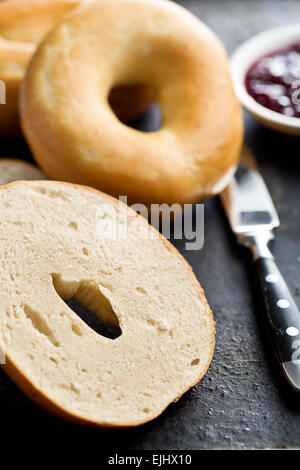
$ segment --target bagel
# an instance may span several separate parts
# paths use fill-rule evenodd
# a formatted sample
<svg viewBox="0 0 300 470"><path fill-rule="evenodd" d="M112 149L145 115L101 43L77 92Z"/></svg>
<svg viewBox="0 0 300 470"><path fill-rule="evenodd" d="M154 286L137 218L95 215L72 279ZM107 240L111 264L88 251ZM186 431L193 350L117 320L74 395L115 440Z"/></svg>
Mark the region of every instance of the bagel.
<svg viewBox="0 0 300 470"><path fill-rule="evenodd" d="M51 181L22 182L0 187L0 222L1 226L0 249L2 255L0 312L0 344L6 356L5 371L32 399L48 410L62 417L78 423L111 427L136 426L152 419L202 378L211 360L214 344L214 325L211 312L203 292L190 267L173 246L130 208L116 200L91 188ZM96 333L63 301L73 297L105 322L120 326L122 334L113 340Z"/></svg>
<svg viewBox="0 0 300 470"><path fill-rule="evenodd" d="M29 163L22 160L15 159L9 158L10 159L2 158L0 160L0 185L4 185L8 183L20 180L42 180L47 178L42 171L35 166Z"/></svg>
<svg viewBox="0 0 300 470"><path fill-rule="evenodd" d="M113 195L127 195L130 202L155 203L192 203L215 194L226 185L235 168L239 154L242 137L242 121L240 107L234 93L224 48L212 31L193 15L180 6L165 0L103 0L84 5L72 12L51 31L31 61L21 91L21 114L23 130L35 158L44 171L52 178L92 186ZM155 89L163 120L161 128L156 132L144 133L129 127L120 122L110 108L108 101L110 90L116 86L135 84L150 86Z"/></svg>
<svg viewBox="0 0 300 470"><path fill-rule="evenodd" d="M13 136L20 134L18 111L18 104L19 88L29 61L37 45L61 17L84 1L84 0L12 0L0 2L0 79L5 83L6 91L6 104L0 104L0 134L4 135ZM153 101L153 93L149 90L137 90L133 87L125 90L114 90L111 97L111 104L119 118L123 120L130 120L144 110Z"/></svg>

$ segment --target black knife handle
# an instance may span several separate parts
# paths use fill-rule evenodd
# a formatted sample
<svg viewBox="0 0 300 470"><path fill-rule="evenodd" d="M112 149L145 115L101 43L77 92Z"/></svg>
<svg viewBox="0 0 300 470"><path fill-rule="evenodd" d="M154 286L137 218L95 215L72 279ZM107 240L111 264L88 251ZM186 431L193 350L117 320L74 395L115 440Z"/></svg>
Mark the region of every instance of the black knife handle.
<svg viewBox="0 0 300 470"><path fill-rule="evenodd" d="M258 257L254 262L258 278L261 294L266 325L277 357L285 375L289 382L296 391L300 392L300 312L290 292L288 287L272 257Z"/></svg>

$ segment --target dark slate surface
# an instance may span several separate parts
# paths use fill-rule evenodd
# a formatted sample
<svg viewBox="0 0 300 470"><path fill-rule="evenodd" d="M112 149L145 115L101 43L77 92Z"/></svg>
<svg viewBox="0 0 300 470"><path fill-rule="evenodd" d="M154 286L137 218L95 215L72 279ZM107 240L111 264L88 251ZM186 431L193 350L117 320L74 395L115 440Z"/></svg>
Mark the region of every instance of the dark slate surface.
<svg viewBox="0 0 300 470"><path fill-rule="evenodd" d="M29 436L31 443L37 443L41 438L50 437L51 447L66 439L71 440L73 450L76 446L95 445L98 450L165 449L263 448L300 447L300 397L290 390L282 378L271 353L262 327L247 256L243 250L237 247L229 230L218 199L213 199L205 203L205 248L198 252L184 252L183 243L176 241L176 245L190 263L205 289L208 300L214 312L216 322L217 344L212 364L203 380L191 390L177 403L170 406L162 416L141 428L123 431L105 431L81 428L61 421L41 410L22 394L12 382L0 370L0 423L7 439L13 436L14 441ZM246 133L250 144L257 154L261 170L272 194L282 222L272 249L300 307L300 228L299 217L300 187L299 140L279 135L263 128L250 117L246 116ZM254 34L272 26L290 22L300 21L300 6L298 1L242 1L211 0L207 1L184 1L180 2L197 14L218 33L230 53L241 42ZM24 142L10 142L1 140L0 156L11 156L31 159Z"/></svg>

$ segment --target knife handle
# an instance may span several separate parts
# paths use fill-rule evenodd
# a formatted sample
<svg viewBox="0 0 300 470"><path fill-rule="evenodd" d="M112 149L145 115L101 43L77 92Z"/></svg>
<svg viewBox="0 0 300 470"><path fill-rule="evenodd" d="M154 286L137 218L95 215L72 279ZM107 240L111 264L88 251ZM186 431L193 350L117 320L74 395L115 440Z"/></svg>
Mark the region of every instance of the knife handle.
<svg viewBox="0 0 300 470"><path fill-rule="evenodd" d="M270 334L271 340L277 357L282 368L283 372L291 386L298 392L300 392L300 312L291 294L287 285L271 255L267 257L261 256L257 257L254 261L261 293L266 326Z"/></svg>

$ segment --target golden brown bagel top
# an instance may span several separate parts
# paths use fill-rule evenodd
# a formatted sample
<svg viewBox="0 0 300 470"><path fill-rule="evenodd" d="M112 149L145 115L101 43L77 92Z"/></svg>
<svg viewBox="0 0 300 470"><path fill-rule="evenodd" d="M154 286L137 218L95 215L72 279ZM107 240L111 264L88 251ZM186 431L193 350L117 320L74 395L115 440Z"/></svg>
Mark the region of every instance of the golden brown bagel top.
<svg viewBox="0 0 300 470"><path fill-rule="evenodd" d="M36 43L40 42L56 21L60 17L65 13L79 4L81 0L9 0L0 2L0 9L1 13L0 20L0 32L1 38L9 41L25 43Z"/></svg>
<svg viewBox="0 0 300 470"><path fill-rule="evenodd" d="M18 101L19 87L29 61L38 44L51 29L63 16L86 0L6 0L0 3L0 80L4 80L6 87L6 104L0 107L0 134L15 135L20 135L18 113ZM151 89L130 87L125 90L114 89L110 97L111 105L121 120L128 121L144 111L153 100L153 93Z"/></svg>
<svg viewBox="0 0 300 470"><path fill-rule="evenodd" d="M0 72L1 78L9 77L18 70L20 74L23 74L28 61L36 46L61 16L72 8L78 5L80 0L9 0L0 2Z"/></svg>
<svg viewBox="0 0 300 470"><path fill-rule="evenodd" d="M193 202L216 193L224 187L237 162L242 136L242 122L240 108L234 93L224 48L213 32L189 12L172 2L147 0L103 0L76 9L51 32L36 53L29 67L22 94L21 105L24 131L35 157L44 170L53 178L91 185L114 195L127 194L130 200L147 203L162 202ZM130 128L118 121L108 104L109 91L114 87L140 83L154 87L163 116L162 128L154 133L143 133Z"/></svg>
<svg viewBox="0 0 300 470"><path fill-rule="evenodd" d="M29 61L38 44L44 36L61 17L68 11L77 6L81 0L6 0L0 3L0 80L5 81L6 95L6 103L0 105L0 134L13 136L20 135L18 112L18 103L19 87Z"/></svg>

